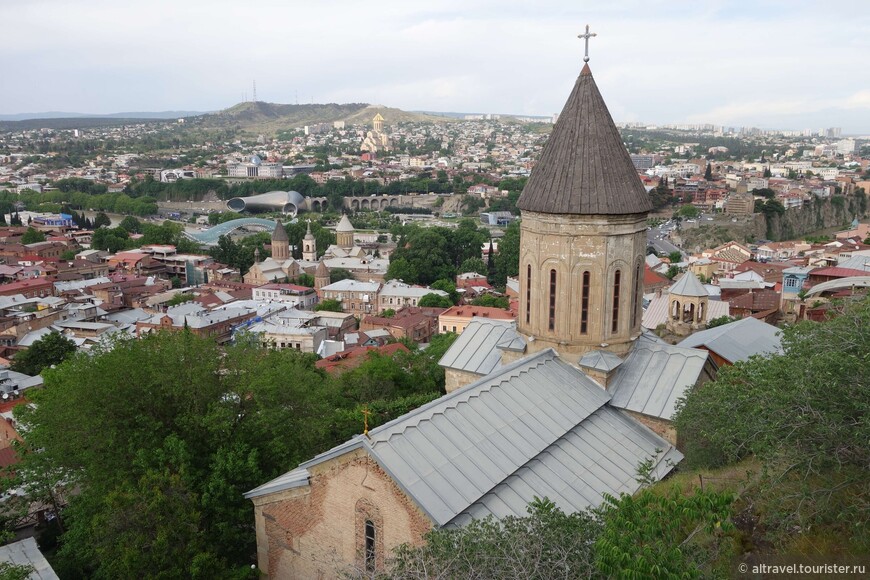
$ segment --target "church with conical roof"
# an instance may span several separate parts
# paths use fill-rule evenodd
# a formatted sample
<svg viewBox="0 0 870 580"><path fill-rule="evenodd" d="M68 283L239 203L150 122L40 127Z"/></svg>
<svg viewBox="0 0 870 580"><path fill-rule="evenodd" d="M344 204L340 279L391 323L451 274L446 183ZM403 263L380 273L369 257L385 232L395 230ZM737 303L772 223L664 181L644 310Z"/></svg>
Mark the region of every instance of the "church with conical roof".
<svg viewBox="0 0 870 580"><path fill-rule="evenodd" d="M517 204L522 211L520 253L520 306L518 323L474 318L441 360L441 366L462 376L449 393L386 424L359 435L245 494L254 504L260 572L270 577L336 577L351 569L371 576L383 571L392 549L404 543L419 545L429 529L461 527L478 518L523 516L533 499L547 497L568 514L598 506L606 494L634 493L639 487L636 475L639 464L649 463L653 479L664 478L681 459L670 423L676 399L709 376L708 351L671 346L640 332L647 215L652 207L587 64L581 73Z"/></svg>

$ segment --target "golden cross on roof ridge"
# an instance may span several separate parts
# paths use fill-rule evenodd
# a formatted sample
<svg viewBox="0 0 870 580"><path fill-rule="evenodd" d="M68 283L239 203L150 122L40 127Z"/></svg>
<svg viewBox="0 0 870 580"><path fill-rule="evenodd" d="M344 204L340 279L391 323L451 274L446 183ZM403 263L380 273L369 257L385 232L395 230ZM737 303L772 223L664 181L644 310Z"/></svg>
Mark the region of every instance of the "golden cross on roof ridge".
<svg viewBox="0 0 870 580"><path fill-rule="evenodd" d="M363 433L367 438L368 436L368 418L371 413L367 406L363 406L365 407L361 411L364 417L364 433Z"/></svg>
<svg viewBox="0 0 870 580"><path fill-rule="evenodd" d="M578 38L585 39L585 46L584 63L589 61L588 49L589 45L589 39L592 37L596 37L598 33L590 33L590 27L587 23L585 33L578 35Z"/></svg>

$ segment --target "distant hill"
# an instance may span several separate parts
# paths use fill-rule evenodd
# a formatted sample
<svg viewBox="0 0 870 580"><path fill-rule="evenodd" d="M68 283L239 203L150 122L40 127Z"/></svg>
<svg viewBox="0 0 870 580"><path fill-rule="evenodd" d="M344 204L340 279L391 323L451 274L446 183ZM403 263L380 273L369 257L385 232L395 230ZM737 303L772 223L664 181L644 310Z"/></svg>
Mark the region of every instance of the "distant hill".
<svg viewBox="0 0 870 580"><path fill-rule="evenodd" d="M103 117L78 117L74 118L44 118L15 121L0 121L0 131L15 131L39 129L43 128L61 130L96 128L129 124L151 123L166 120L150 118L125 118Z"/></svg>
<svg viewBox="0 0 870 580"><path fill-rule="evenodd" d="M337 121L344 121L349 124L370 124L373 117L379 113L384 117L387 125L400 122L417 121L445 122L444 118L375 105L360 103L338 104L334 103L293 105L261 102L244 102L219 112L200 116L197 126L205 128L237 129L246 133L259 134L274 134L281 130L292 129L319 123L331 123Z"/></svg>
<svg viewBox="0 0 870 580"><path fill-rule="evenodd" d="M62 112L52 111L50 112L7 114L0 114L0 121L15 121L36 120L59 119L88 118L125 119L174 119L182 117L198 116L205 113L201 111L172 111L150 112L125 112L105 114L90 114L71 112Z"/></svg>

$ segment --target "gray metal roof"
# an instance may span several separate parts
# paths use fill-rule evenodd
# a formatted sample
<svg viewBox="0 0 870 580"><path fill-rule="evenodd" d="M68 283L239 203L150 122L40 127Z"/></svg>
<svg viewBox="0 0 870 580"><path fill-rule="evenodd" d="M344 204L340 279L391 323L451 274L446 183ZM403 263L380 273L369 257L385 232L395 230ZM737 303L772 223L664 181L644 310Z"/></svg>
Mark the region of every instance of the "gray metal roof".
<svg viewBox="0 0 870 580"><path fill-rule="evenodd" d="M442 367L469 372L481 375L487 375L501 366L501 350L498 345L504 344L504 348L510 348L514 340L519 339L515 321L496 320L479 317L474 317L445 353L439 363Z"/></svg>
<svg viewBox="0 0 870 580"><path fill-rule="evenodd" d="M602 371L610 371L618 367L623 363L623 359L617 355L608 351L598 350L592 350L583 355L579 362L580 366Z"/></svg>
<svg viewBox="0 0 870 580"><path fill-rule="evenodd" d="M647 193L587 65L583 68L517 203L520 210L559 214L636 214L648 212L653 208Z"/></svg>
<svg viewBox="0 0 870 580"><path fill-rule="evenodd" d="M855 276L831 280L817 284L807 291L806 295L810 296L830 291L840 290L863 287L870 287L870 276Z"/></svg>
<svg viewBox="0 0 870 580"><path fill-rule="evenodd" d="M601 494L636 490L636 467L641 460L655 456L657 475L664 475L683 456L664 440L621 412L604 407L611 396L577 369L559 360L552 348L520 360L487 377L444 396L370 432L369 437L359 436L299 466L303 470L362 446L408 496L432 519L436 526L459 525L463 518L486 512L522 514L535 495L550 497L563 510L572 512L601 503ZM287 481L274 480L248 493L248 497L279 491L304 479L305 475L297 470L283 476ZM562 481L552 478L553 472L558 473Z"/></svg>
<svg viewBox="0 0 870 580"><path fill-rule="evenodd" d="M353 226L346 214L343 214L339 222L336 227L335 232L351 232L355 231Z"/></svg>
<svg viewBox="0 0 870 580"><path fill-rule="evenodd" d="M653 472L657 479L664 477L684 456L670 445L662 446L660 438L634 419L614 408L603 406L451 521L446 527L459 527L470 521L492 515L499 519L508 516L527 516L526 507L536 497L546 497L568 514L600 505L604 493L618 496L622 493L632 494L638 490L637 469L641 461L654 458L656 462Z"/></svg>
<svg viewBox="0 0 870 580"><path fill-rule="evenodd" d="M682 276L669 290L670 294L675 295L693 297L698 297L709 296L708 292L692 271L686 271Z"/></svg>
<svg viewBox="0 0 870 580"><path fill-rule="evenodd" d="M717 354L732 363L745 360L754 355L769 354L778 354L782 352L780 333L779 329L762 321L749 317L717 327L696 333L681 341L678 346L693 348L703 347Z"/></svg>
<svg viewBox="0 0 870 580"><path fill-rule="evenodd" d="M611 406L667 420L673 419L675 401L685 394L687 390L698 382L708 357L707 351L681 347L645 340L638 340L608 386L608 390L612 395Z"/></svg>
<svg viewBox="0 0 870 580"><path fill-rule="evenodd" d="M28 565L33 567L33 570L28 577L31 580L56 580L59 578L52 568L48 561L39 549L34 538L30 537L4 546L0 546L0 562L8 562L14 565Z"/></svg>

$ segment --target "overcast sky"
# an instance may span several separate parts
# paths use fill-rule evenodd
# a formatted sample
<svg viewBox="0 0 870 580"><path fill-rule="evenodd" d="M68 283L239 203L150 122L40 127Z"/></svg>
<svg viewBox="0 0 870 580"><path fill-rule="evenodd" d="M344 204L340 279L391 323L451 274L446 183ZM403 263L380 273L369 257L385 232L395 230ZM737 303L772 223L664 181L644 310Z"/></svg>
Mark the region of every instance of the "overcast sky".
<svg viewBox="0 0 870 580"><path fill-rule="evenodd" d="M598 36L590 41L590 67L616 121L693 122L800 129L841 126L846 133L870 133L870 0L808 1L548 0L431 0L427 3L407 0L258 0L253 2L214 0L0 0L3 87L0 91L0 113L59 111L106 113L124 111L219 110L251 97L252 81L256 78L258 100L281 103L365 102L412 110L483 112L547 115L560 111L582 64L583 42L576 37L588 22Z"/></svg>

